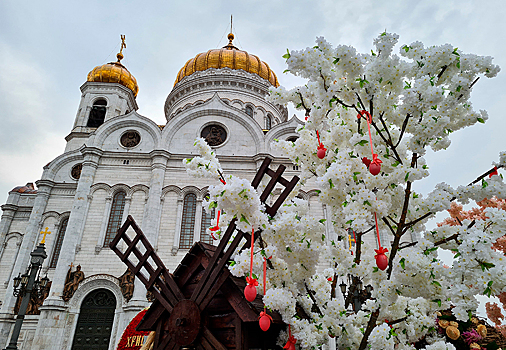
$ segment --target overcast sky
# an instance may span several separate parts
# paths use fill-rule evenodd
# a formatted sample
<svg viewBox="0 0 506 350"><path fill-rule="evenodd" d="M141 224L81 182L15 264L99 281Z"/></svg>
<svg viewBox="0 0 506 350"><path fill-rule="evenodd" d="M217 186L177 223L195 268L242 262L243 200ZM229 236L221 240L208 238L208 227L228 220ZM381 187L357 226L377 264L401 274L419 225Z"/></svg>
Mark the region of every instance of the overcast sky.
<svg viewBox="0 0 506 350"><path fill-rule="evenodd" d="M0 201L5 204L7 192L16 186L40 179L43 166L63 152L65 144L64 138L71 130L80 99L80 86L85 82L88 72L96 66L114 60L120 44L120 34L126 34L127 45L123 62L138 81L140 90L137 98L139 113L165 125L163 109L165 99L171 90L177 73L187 60L201 52L226 45L230 22L230 14L234 15L235 44L266 61L277 74L281 84L287 87L299 85L302 81L283 73L285 66L282 56L288 49L299 49L314 45L315 38L322 35L333 44L351 44L362 52L370 52L373 38L385 30L400 34L400 44L419 40L428 45L450 43L467 52L496 57L493 61L506 69L506 53L503 36L506 31L504 4L500 1L282 1L170 1L148 2L132 1L19 1L3 0L0 4ZM432 176L414 188L426 194L438 182L445 181L454 186L467 183L489 168L491 162L497 160L499 150L506 150L504 111L506 76L502 71L496 79L481 78L471 94L475 109L488 109L490 121L452 135L452 144L447 151L427 155Z"/></svg>

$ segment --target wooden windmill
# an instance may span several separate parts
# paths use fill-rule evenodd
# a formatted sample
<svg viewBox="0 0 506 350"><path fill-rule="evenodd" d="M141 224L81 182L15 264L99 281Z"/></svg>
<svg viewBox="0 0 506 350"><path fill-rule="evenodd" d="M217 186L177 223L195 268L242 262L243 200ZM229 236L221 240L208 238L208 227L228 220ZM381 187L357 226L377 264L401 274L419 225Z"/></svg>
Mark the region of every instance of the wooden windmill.
<svg viewBox="0 0 506 350"><path fill-rule="evenodd" d="M232 256L244 237L248 243L252 239L250 234L236 229L236 218L231 222L217 247L197 242L183 260L174 273L170 274L132 217L128 216L126 221L119 230L110 247L154 296L155 300L139 325L137 330L147 330L156 331L153 350L192 349L274 349L276 336L283 325L279 315L273 315L273 325L267 333L262 333L256 322L263 305L259 297L252 303L247 302L242 292L245 285L245 281L233 277L227 267ZM286 167L281 164L275 172L269 168L271 160L266 157L252 182L252 186L256 189L265 175L270 176L270 180L260 196L261 202L265 204L267 214L272 218L300 179L295 175L289 182L282 175ZM272 206L264 202L279 183L285 188ZM135 232L135 236L132 240L126 233L130 226ZM126 249L120 251L121 241L126 242ZM256 240L262 231L256 231L254 239ZM249 244L245 244L240 250L245 249ZM231 242L234 231L235 236Z"/></svg>

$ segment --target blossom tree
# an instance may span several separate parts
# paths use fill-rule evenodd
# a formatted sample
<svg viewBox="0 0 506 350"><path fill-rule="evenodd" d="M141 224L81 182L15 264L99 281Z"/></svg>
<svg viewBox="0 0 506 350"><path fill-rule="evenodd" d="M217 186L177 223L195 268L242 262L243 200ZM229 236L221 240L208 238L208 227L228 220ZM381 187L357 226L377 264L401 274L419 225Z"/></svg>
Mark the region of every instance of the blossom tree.
<svg viewBox="0 0 506 350"><path fill-rule="evenodd" d="M282 87L272 89L270 99L274 104L292 103L306 114L306 123L298 131L300 136L295 142L279 141L276 146L301 169L301 184L315 180L320 189L319 200L326 206L331 229L325 231L325 223L309 215L307 202L291 198L272 219L264 213L258 194L248 181L224 174L212 149L201 139L195 141L201 155L185 161L189 173L222 181L211 187L208 208L217 207L222 218L214 221L211 234L219 236L221 228L236 217L241 230L262 230L258 244L253 249L236 255L230 269L235 276L246 276L251 280L261 274L264 258L268 267L264 276L266 291L263 300L266 306L280 313L292 333L279 336L286 348L318 348L334 337L337 349L414 349L413 344L425 337L428 350L455 348L432 332L436 313L451 307L457 320L468 320L477 307L476 294L497 295L506 291L506 262L502 253L489 248L506 233L506 211L491 207L484 210L486 217L482 220L462 219L461 225L426 228L426 223L435 213L450 209L452 202L465 204L472 200L478 201L495 196L500 199L506 198L506 186L497 170L506 166L506 152L500 153L498 162L468 185L455 188L441 182L426 197L414 191L414 183L430 174L424 156L428 147L435 151L446 149L450 144L449 134L489 119L485 111L475 111L469 99L473 87L482 76L492 78L500 71L491 58L464 53L451 45L425 47L420 41L400 46L400 55L392 53L399 36L385 32L375 38L372 53L360 54L354 47L342 45L333 47L322 38L318 38L314 47L285 54L289 72L308 80L305 85L288 90ZM337 289L337 283L348 278L372 286L372 296L358 309L353 310ZM453 250L456 260L452 267L446 269L437 256L437 248ZM351 252L348 242L348 231L354 232L356 244ZM321 272L316 266L323 261L329 267Z"/></svg>

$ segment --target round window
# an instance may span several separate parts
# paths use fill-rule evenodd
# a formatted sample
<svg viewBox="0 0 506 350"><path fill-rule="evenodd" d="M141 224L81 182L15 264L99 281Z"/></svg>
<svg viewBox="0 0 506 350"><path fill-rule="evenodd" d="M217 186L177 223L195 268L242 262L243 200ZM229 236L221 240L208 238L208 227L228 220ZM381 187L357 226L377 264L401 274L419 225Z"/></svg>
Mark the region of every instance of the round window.
<svg viewBox="0 0 506 350"><path fill-rule="evenodd" d="M71 177L77 180L79 179L81 174L82 168L82 163L80 163L75 165L74 165L71 170Z"/></svg>
<svg viewBox="0 0 506 350"><path fill-rule="evenodd" d="M221 144L225 141L227 137L227 133L225 129L221 126L216 124L210 124L203 128L201 133L201 137L204 138L207 143L211 146L217 146Z"/></svg>
<svg viewBox="0 0 506 350"><path fill-rule="evenodd" d="M140 138L141 140L140 134L136 131L128 131L122 135L120 141L121 145L127 148L131 148L137 146L140 142Z"/></svg>

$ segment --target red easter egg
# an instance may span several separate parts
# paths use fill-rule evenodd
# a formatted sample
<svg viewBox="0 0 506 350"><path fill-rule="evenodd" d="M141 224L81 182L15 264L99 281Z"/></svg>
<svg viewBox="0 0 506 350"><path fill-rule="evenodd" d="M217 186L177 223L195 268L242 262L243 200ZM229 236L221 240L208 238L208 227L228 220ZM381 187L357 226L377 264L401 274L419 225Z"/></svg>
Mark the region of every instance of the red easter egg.
<svg viewBox="0 0 506 350"><path fill-rule="evenodd" d="M254 301L256 297L257 293L256 287L252 285L247 285L244 290L244 294L247 301L248 300L250 302Z"/></svg>
<svg viewBox="0 0 506 350"><path fill-rule="evenodd" d="M369 166L371 163L371 159L370 161L367 157L363 157L362 160L362 161L364 165L365 163L366 167L370 167Z"/></svg>
<svg viewBox="0 0 506 350"><path fill-rule="evenodd" d="M384 270L388 267L388 259L386 255L384 254L378 254L375 256L376 260L377 267L383 271Z"/></svg>
<svg viewBox="0 0 506 350"><path fill-rule="evenodd" d="M262 330L263 331L267 331L270 327L271 321L269 316L267 315L262 315L264 316L260 317L259 322L260 327Z"/></svg>
<svg viewBox="0 0 506 350"><path fill-rule="evenodd" d="M372 175L378 175L381 170L381 164L371 163L369 167L369 170Z"/></svg>
<svg viewBox="0 0 506 350"><path fill-rule="evenodd" d="M326 149L325 148L321 148L317 150L317 155L319 159L323 159L325 157L326 153Z"/></svg>

